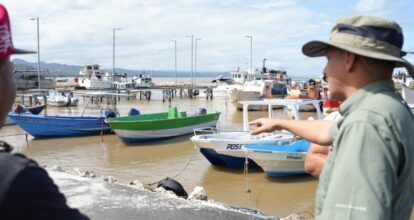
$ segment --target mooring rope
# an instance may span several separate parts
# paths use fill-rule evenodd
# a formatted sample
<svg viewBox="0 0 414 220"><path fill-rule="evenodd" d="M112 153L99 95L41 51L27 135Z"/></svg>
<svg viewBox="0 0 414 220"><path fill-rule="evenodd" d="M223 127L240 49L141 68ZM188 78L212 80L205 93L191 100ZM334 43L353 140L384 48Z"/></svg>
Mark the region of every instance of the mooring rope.
<svg viewBox="0 0 414 220"><path fill-rule="evenodd" d="M181 175L188 167L191 162L193 158L194 157L190 157L190 158L187 162L183 169L175 175L172 178L174 179ZM157 182L153 182L145 184L145 185L150 186L154 185L159 183L159 181L155 181Z"/></svg>
<svg viewBox="0 0 414 220"><path fill-rule="evenodd" d="M10 134L0 135L0 138L6 137L19 136L23 136L23 135L25 136L25 140L26 146L29 150L30 149L29 147L28 134L26 133L16 133L18 134L14 133L16 134Z"/></svg>
<svg viewBox="0 0 414 220"><path fill-rule="evenodd" d="M247 155L246 154L244 165L244 175L246 182L245 180L246 185L246 189L245 193L247 194L248 199L249 207L254 209L254 206L252 205L251 190L249 185L248 172L248 164L249 164Z"/></svg>

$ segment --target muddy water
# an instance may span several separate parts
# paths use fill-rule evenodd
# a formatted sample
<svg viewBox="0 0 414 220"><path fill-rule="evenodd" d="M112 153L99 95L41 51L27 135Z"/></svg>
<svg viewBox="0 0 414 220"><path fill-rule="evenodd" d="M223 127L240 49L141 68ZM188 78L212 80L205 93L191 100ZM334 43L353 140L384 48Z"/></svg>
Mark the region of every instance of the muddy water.
<svg viewBox="0 0 414 220"><path fill-rule="evenodd" d="M35 159L41 164L45 164L49 166L58 165L66 169L72 169L77 167L87 170L94 170L97 174L113 176L122 181L127 182L138 179L145 183L154 183L168 176L177 179L190 192L195 186L200 185L204 187L210 199L236 206L251 207L257 208L270 215L285 216L293 212L313 212L314 206L314 196L317 184L315 179L307 175L283 178L269 178L259 170L250 170L246 175L241 171L212 167L209 163L194 147L189 139L192 135L184 136L157 142L129 145L123 143L115 134L109 135L71 138L35 139L29 136L27 146L25 140L24 132L16 126L6 126L0 132L1 138L16 146L19 151ZM211 101L201 100L175 100L171 104L189 113L194 111L199 107L205 107L209 111L221 111L219 126L223 128L242 129L242 113L236 110L233 104L223 99L218 99ZM137 100L123 101L118 105L121 115L125 115L132 106L144 113L148 113L165 111L170 104L161 100L160 96L154 95L154 101L141 101ZM48 107L47 114L72 115L79 115L82 107L63 108ZM251 119L267 115L266 111L249 113ZM275 114L283 116L283 110L275 110ZM97 109L87 109L86 112L97 112ZM251 196L245 193L247 189L251 189Z"/></svg>

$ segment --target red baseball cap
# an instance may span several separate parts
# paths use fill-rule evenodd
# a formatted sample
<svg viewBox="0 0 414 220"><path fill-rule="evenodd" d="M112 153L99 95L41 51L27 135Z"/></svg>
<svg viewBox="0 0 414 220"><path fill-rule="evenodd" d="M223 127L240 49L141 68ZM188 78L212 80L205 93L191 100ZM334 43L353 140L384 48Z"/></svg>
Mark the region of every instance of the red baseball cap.
<svg viewBox="0 0 414 220"><path fill-rule="evenodd" d="M0 5L0 59L5 59L12 54L18 54L35 53L37 52L32 51L22 50L20 49L14 48L12 40L10 22L8 14L6 9L1 3Z"/></svg>

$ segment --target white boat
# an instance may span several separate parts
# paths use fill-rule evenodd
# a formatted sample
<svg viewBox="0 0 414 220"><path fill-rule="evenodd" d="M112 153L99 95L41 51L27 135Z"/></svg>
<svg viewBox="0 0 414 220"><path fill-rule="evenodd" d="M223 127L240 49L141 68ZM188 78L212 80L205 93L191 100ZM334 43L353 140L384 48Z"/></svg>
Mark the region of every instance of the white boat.
<svg viewBox="0 0 414 220"><path fill-rule="evenodd" d="M287 131L279 131L257 135L251 135L250 132L248 110L250 105L259 105L266 106L268 110L268 117L272 119L273 110L273 106L277 106L281 105L286 106L291 106L294 110L296 119L300 121L299 106L309 104L319 105L320 100L295 100L273 99L264 99L266 100L254 101L242 101L243 109L243 131L224 131L211 129L195 130L195 134L191 139L195 147L199 148L201 153L214 165L218 166L223 165L233 168L243 168L245 160L245 153L242 147L249 144L280 145L289 144L295 136ZM251 167L257 166L251 159L248 164ZM317 112L318 118L322 118L322 113L319 109Z"/></svg>
<svg viewBox="0 0 414 220"><path fill-rule="evenodd" d="M47 97L47 104L49 105L61 107L64 106L78 106L79 100L78 98L74 97L72 92L60 92L56 90L49 90L49 94Z"/></svg>
<svg viewBox="0 0 414 220"><path fill-rule="evenodd" d="M51 106L61 107L74 106L78 106L79 100L79 99L73 96L73 92L59 91L58 91L54 89L35 89L30 91L34 92L33 93L33 96L37 99L39 103L46 103Z"/></svg>
<svg viewBox="0 0 414 220"><path fill-rule="evenodd" d="M152 77L150 75L143 73L145 74L140 74L136 76L134 76L132 82L134 83L134 87L137 88L150 88L154 86L154 83L152 81Z"/></svg>
<svg viewBox="0 0 414 220"><path fill-rule="evenodd" d="M259 80L264 79L265 76L256 68L247 68L247 70L245 71L240 71L240 68L236 68L238 69L235 71L230 72L231 79L236 83L242 84L249 81Z"/></svg>
<svg viewBox="0 0 414 220"><path fill-rule="evenodd" d="M239 101L255 101L260 100L266 98L273 98L272 92L273 84L273 80L256 80L243 83L241 88L237 89L229 90L228 93L228 97L231 102L236 104L237 110L242 110L243 108ZM266 110L266 106L255 106L251 105L248 110ZM274 108L280 108L283 106L274 106Z"/></svg>
<svg viewBox="0 0 414 220"><path fill-rule="evenodd" d="M101 72L100 68L98 64L85 64L79 73L80 77L79 76L78 83L80 88L89 89L108 89L112 88L112 81L110 75L111 74L106 74L102 72Z"/></svg>
<svg viewBox="0 0 414 220"><path fill-rule="evenodd" d="M233 90L237 90L242 88L242 85L240 84L220 84L212 88L213 97L216 98L228 98L228 91ZM207 90L201 90L199 94L199 97L202 98L206 98L207 96Z"/></svg>
<svg viewBox="0 0 414 220"><path fill-rule="evenodd" d="M246 156L260 166L268 176L276 177L283 176L287 176L301 174L305 174L304 166L304 162L306 155L311 143L305 140L292 140L291 143L286 144L282 145L246 145L242 147L246 152Z"/></svg>
<svg viewBox="0 0 414 220"><path fill-rule="evenodd" d="M14 69L14 80L16 87L16 89L21 90L23 90L34 89L39 87L39 78L38 71L37 69L30 66L31 67L26 67L22 68ZM44 89L48 89L55 88L55 85L54 80L43 77L51 74L50 73L49 70L45 69L40 69L40 88Z"/></svg>
<svg viewBox="0 0 414 220"><path fill-rule="evenodd" d="M264 97L267 91L270 93L270 97L271 95L271 88L273 87L273 83L269 80L253 80L255 81L250 81L243 83L241 88L229 90L228 93L229 100L236 103L240 101L251 101L260 99Z"/></svg>

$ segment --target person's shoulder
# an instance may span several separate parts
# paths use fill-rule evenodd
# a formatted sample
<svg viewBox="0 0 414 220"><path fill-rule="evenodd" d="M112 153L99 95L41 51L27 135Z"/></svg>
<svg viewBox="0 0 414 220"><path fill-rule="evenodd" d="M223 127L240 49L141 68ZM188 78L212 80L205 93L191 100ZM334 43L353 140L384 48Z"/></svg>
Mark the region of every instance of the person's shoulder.
<svg viewBox="0 0 414 220"><path fill-rule="evenodd" d="M0 151L0 170L3 165L8 166L9 166L12 164L24 166L38 166L36 162L35 161L28 158L25 155L21 154L18 153L14 154L8 152Z"/></svg>

